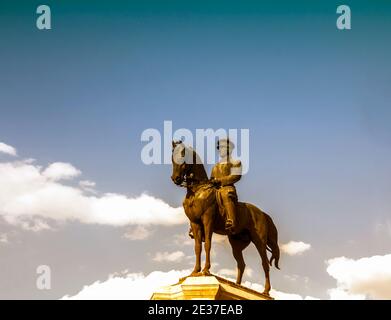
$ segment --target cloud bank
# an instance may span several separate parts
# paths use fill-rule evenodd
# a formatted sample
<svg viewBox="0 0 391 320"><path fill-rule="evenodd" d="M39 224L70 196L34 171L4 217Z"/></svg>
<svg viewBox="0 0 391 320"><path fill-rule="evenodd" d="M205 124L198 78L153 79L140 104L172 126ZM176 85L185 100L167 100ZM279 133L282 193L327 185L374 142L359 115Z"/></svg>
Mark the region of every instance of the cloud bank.
<svg viewBox="0 0 391 320"><path fill-rule="evenodd" d="M186 276L190 273L190 270L172 270L168 272L154 271L146 276L141 273L132 273L121 275L110 275L106 281L102 282L98 281L88 286L84 286L80 292L73 296L66 295L61 299L84 300L101 300L105 299L132 300L145 300L149 299L157 288L177 283L180 278ZM317 299L309 296L303 297L297 294L286 293L272 289L271 294L275 299L282 300L292 300ZM260 292L265 288L261 285L247 281L243 285Z"/></svg>
<svg viewBox="0 0 391 320"><path fill-rule="evenodd" d="M0 142L0 153L5 153L5 154L13 156L17 156L17 152L15 148L11 146L4 143Z"/></svg>
<svg viewBox="0 0 391 320"><path fill-rule="evenodd" d="M391 253L383 256L378 255L370 257L366 257L355 260L344 257L338 257L327 261L328 266L327 269L328 274L337 280L337 287L328 291L331 299L363 299L367 298L374 299L391 299Z"/></svg>
<svg viewBox="0 0 391 320"><path fill-rule="evenodd" d="M284 244L281 246L281 250L287 254L292 256L295 255L300 255L311 248L311 245L303 242L291 241L286 244Z"/></svg>
<svg viewBox="0 0 391 320"><path fill-rule="evenodd" d="M66 295L61 299L68 300L149 300L155 290L159 287L170 285L178 282L178 279L189 274L191 270L184 270L180 271L176 270L172 270L168 272L155 271L146 276L141 273L131 273L124 276L110 275L106 281L102 282L98 281L88 286L84 286L80 292L73 296Z"/></svg>
<svg viewBox="0 0 391 320"><path fill-rule="evenodd" d="M83 183L77 186L70 186L65 183L81 175L81 171L68 163L60 162L53 163L44 168L35 164L30 160L24 161L0 162L0 216L7 222L30 230L37 231L50 228L48 224L50 220L58 222L76 221L88 224L97 224L115 226L138 225L173 225L185 223L186 219L182 207L174 208L162 200L146 194L133 198L117 193L107 193L99 196L86 193L84 189L87 184Z"/></svg>

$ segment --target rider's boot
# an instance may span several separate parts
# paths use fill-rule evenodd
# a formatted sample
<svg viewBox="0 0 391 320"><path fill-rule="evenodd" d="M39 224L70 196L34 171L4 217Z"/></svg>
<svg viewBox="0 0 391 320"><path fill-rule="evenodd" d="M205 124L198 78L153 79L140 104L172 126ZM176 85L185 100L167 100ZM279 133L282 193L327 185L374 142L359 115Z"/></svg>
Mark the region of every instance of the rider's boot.
<svg viewBox="0 0 391 320"><path fill-rule="evenodd" d="M236 205L234 201L227 201L226 205L225 203L225 208L227 213L227 217L225 225L225 229L231 233L231 234L235 234L236 232Z"/></svg>

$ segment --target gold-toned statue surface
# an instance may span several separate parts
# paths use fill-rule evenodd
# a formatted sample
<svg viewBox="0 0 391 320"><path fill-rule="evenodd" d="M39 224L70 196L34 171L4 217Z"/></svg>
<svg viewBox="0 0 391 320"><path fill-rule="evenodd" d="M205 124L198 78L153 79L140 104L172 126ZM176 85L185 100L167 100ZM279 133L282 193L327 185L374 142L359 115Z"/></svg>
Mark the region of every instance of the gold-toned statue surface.
<svg viewBox="0 0 391 320"><path fill-rule="evenodd" d="M241 164L240 160L232 159L231 155L234 147L233 143L228 139L218 140L217 147L221 159L222 160L213 167L211 175L211 181L216 187L216 198L220 212L226 212L226 218L225 227L229 232L234 233L236 232L236 209L238 198L234 184L240 180L241 176Z"/></svg>
<svg viewBox="0 0 391 320"><path fill-rule="evenodd" d="M265 275L265 285L264 294L269 295L271 287L270 283L269 270L272 263L278 268L280 253L278 242L278 233L271 217L252 204L239 202L234 184L241 179L241 162L231 158L233 143L227 139L219 141L217 145L221 159L212 169L211 179L209 179L201 160L196 152L179 141L172 144L173 148L172 158L173 170L171 178L176 185L186 187L187 191L183 204L185 213L189 220L191 228L189 234L195 240L195 247L196 261L194 269L191 275L210 275L211 263L210 259L211 243L213 233L227 235L232 248L233 255L237 263L238 270L236 284L241 283L245 265L242 251L252 242L256 247L262 261L262 265ZM204 267L201 272L201 263L202 241L204 245L206 258ZM267 255L267 251L271 252L270 260Z"/></svg>

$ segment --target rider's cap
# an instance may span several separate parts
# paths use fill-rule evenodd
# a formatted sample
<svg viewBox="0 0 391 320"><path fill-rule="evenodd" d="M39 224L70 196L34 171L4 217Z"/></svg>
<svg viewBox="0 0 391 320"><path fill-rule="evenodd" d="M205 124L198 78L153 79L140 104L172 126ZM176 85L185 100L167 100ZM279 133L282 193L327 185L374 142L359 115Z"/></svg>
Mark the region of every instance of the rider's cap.
<svg viewBox="0 0 391 320"><path fill-rule="evenodd" d="M234 149L235 145L227 138L223 139L221 139L217 141L217 150L219 150L220 146L224 146L228 147L229 151L230 150Z"/></svg>

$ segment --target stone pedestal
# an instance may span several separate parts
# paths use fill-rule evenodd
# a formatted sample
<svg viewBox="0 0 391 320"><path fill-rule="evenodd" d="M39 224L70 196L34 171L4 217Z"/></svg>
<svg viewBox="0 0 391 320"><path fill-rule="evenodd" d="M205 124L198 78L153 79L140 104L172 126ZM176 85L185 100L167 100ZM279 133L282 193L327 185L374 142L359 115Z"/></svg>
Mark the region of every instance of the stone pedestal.
<svg viewBox="0 0 391 320"><path fill-rule="evenodd" d="M213 275L209 276L205 276L187 277L180 279L178 283L176 284L160 288L152 295L151 300L274 300L272 298L256 291L237 284L220 277Z"/></svg>

